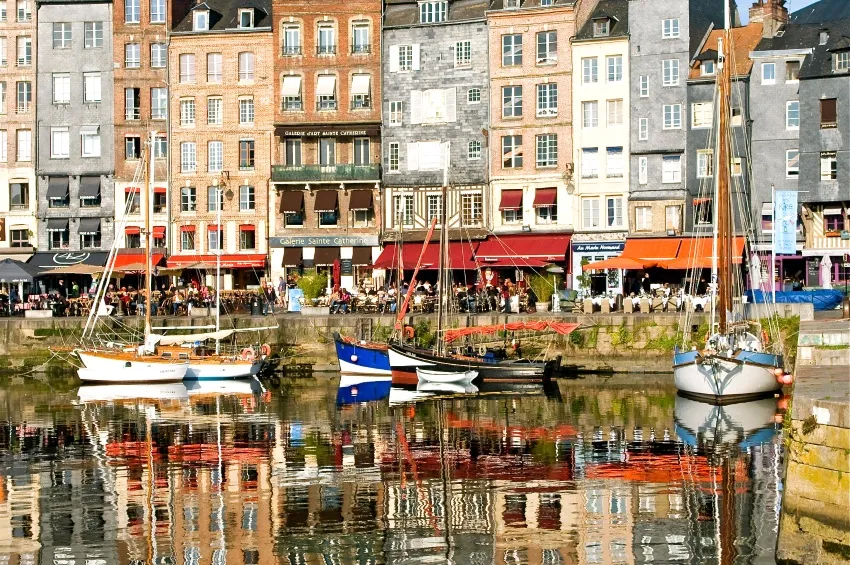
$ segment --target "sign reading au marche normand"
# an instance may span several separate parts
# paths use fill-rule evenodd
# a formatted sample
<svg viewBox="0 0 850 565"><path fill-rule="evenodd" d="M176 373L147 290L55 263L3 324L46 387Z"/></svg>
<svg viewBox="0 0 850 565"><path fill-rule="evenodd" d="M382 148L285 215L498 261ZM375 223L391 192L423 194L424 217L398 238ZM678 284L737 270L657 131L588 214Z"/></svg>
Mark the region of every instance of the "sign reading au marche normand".
<svg viewBox="0 0 850 565"><path fill-rule="evenodd" d="M294 247L373 247L379 245L378 236L374 235L370 235L330 236L303 236L281 237L269 237L269 248Z"/></svg>
<svg viewBox="0 0 850 565"><path fill-rule="evenodd" d="M588 253L611 252L621 252L624 248L624 242L583 242L581 243L573 243L572 245L574 253Z"/></svg>

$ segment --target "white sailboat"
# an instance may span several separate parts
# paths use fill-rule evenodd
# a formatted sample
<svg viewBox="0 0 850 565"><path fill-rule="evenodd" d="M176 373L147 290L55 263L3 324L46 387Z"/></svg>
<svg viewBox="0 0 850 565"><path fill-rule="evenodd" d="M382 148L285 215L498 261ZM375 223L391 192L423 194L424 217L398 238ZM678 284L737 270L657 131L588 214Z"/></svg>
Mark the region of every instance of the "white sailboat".
<svg viewBox="0 0 850 565"><path fill-rule="evenodd" d="M731 47L732 36L728 4L726 9L726 24L718 43L717 87L716 92L717 124L713 222L711 305L710 326L707 342L701 350L694 346L690 351L676 349L673 357L674 383L680 393L719 402L733 402L781 390L781 378L784 372L781 351L769 351L766 341L767 331L759 332L757 322L746 320L740 314L743 300L733 301L733 287L743 288L742 284L733 284L742 274L734 273L733 260L734 223L732 219L731 172L730 150L732 146L730 131L732 61L725 54L734 52ZM692 267L695 273L698 269L698 258L694 257ZM773 340L773 348L781 347L781 340ZM686 321L682 328L690 327Z"/></svg>

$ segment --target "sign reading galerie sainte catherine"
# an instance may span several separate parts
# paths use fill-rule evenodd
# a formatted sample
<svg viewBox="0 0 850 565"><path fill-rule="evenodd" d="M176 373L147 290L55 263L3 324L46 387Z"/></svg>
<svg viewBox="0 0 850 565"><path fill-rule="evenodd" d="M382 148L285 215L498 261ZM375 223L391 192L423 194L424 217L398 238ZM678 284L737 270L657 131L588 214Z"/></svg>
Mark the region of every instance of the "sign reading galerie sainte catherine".
<svg viewBox="0 0 850 565"><path fill-rule="evenodd" d="M374 235L330 236L304 236L282 237L269 237L269 248L294 247L374 247L379 245L378 236Z"/></svg>

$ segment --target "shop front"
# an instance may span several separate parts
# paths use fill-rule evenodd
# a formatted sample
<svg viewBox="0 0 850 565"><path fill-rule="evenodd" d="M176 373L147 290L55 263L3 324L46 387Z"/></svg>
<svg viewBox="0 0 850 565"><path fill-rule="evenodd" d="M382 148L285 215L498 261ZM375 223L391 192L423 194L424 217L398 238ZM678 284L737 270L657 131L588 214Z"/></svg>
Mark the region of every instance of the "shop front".
<svg viewBox="0 0 850 565"><path fill-rule="evenodd" d="M574 241L571 245L571 256L570 271L572 288L577 289L583 287L582 282L590 284L592 294L605 294L610 293L615 295L622 293L623 285L620 269L598 269L583 271L582 265L601 261L618 256L622 253L625 246L625 241L588 241L580 242Z"/></svg>
<svg viewBox="0 0 850 565"><path fill-rule="evenodd" d="M334 278L334 267L338 268L339 285L348 289L356 288L362 285L367 290L375 286L372 269L373 261L381 252L377 235L329 235L320 236L269 237L271 268L271 276L273 280L295 273L301 274L306 269L314 269L320 273L327 273L330 281Z"/></svg>
<svg viewBox="0 0 850 565"><path fill-rule="evenodd" d="M232 254L222 253L218 264L219 256L212 254L171 255L167 262L167 268L180 271L183 284L197 283L219 288L226 291L235 290L253 290L258 289L266 274L266 254ZM220 265L221 277L220 284L216 285L215 280L216 268Z"/></svg>

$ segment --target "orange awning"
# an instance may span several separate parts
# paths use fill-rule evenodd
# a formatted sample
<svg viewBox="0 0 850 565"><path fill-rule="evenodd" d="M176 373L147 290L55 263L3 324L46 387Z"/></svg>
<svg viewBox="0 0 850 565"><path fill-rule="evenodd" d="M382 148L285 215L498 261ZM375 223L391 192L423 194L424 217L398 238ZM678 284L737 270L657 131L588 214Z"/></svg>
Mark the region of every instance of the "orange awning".
<svg viewBox="0 0 850 565"><path fill-rule="evenodd" d="M707 238L687 238L683 240L676 259L668 264L666 268L675 269L711 268L713 255L713 239ZM744 237L736 237L733 242L732 247L732 257L733 263L741 264L745 243Z"/></svg>
<svg viewBox="0 0 850 565"><path fill-rule="evenodd" d="M644 238L642 239L627 239L623 252L620 256L589 264L583 266L583 270L609 269L614 268L633 270L644 269L652 267L660 267L667 268L669 263L677 258L679 249L682 239L678 238Z"/></svg>

